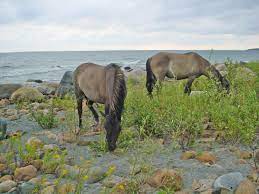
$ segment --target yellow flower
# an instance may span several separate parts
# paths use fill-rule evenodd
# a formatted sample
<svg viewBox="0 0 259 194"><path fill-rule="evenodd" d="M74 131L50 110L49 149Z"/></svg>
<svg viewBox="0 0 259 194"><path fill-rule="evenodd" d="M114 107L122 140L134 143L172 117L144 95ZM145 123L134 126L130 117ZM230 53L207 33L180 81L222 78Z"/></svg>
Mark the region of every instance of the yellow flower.
<svg viewBox="0 0 259 194"><path fill-rule="evenodd" d="M115 165L111 165L108 169L106 173L107 176L111 175L116 169L116 166Z"/></svg>
<svg viewBox="0 0 259 194"><path fill-rule="evenodd" d="M125 187L123 183L121 183L117 185L117 188L120 190L125 190Z"/></svg>
<svg viewBox="0 0 259 194"><path fill-rule="evenodd" d="M86 175L84 176L83 177L84 182L85 181L88 180L88 176Z"/></svg>

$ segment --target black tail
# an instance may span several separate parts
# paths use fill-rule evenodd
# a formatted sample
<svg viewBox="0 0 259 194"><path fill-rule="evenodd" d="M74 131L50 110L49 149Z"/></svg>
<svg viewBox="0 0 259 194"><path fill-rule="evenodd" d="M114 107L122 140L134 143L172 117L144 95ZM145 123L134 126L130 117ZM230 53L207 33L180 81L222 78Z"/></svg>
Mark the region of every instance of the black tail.
<svg viewBox="0 0 259 194"><path fill-rule="evenodd" d="M156 82L156 78L152 71L150 64L152 58L149 58L146 63L146 70L147 74L146 79L146 87L149 95L152 96L152 94L153 88Z"/></svg>
<svg viewBox="0 0 259 194"><path fill-rule="evenodd" d="M229 94L230 88L230 83L226 78L222 76L218 70L213 66L211 64L210 69L210 70L215 77L221 82L222 87L224 87L227 91Z"/></svg>

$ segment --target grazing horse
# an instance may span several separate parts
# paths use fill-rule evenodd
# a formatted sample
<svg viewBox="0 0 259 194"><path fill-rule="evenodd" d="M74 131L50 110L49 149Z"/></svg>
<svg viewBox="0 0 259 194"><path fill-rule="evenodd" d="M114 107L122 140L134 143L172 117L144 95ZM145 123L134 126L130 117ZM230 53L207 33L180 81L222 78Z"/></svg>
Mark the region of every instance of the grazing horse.
<svg viewBox="0 0 259 194"><path fill-rule="evenodd" d="M124 75L120 67L114 64L110 64L107 66L102 66L92 63L84 63L77 67L74 73L74 79L75 93L77 101L77 106L79 118L79 127L82 128L82 103L84 98L86 99L86 103L93 115L98 126L99 118L97 113L93 106L93 103L99 103L105 105L105 116L106 120L104 126L106 133L106 138L108 145L109 151L113 151L116 147L116 142L118 137L121 130L120 122L127 91L126 90L126 85Z"/></svg>
<svg viewBox="0 0 259 194"><path fill-rule="evenodd" d="M172 78L179 80L188 78L187 84L185 86L184 92L190 94L191 90L191 86L194 80L202 75L204 75L210 79L210 71L214 78L219 80L224 88L229 92L230 85L228 80L222 76L216 68L210 64L210 62L198 54L193 52L182 54L163 52L159 52L159 53L149 58L146 63L146 69L147 73L146 82L146 87L149 95L152 96L152 92L157 80L161 83L165 77Z"/></svg>

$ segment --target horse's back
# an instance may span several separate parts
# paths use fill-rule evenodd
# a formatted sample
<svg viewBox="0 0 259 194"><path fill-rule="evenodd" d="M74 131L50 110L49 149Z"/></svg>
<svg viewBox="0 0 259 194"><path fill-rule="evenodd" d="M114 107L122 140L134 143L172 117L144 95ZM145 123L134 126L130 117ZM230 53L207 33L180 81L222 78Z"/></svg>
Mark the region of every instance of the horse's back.
<svg viewBox="0 0 259 194"><path fill-rule="evenodd" d="M164 73L167 77L179 79L184 79L194 75L202 74L203 72L210 64L208 61L198 54L194 52L185 53L183 54L179 53L161 52L153 56L152 57L151 66L156 76L160 76L160 75L164 76Z"/></svg>
<svg viewBox="0 0 259 194"><path fill-rule="evenodd" d="M100 103L104 103L105 101L106 88L106 84L105 67L103 66L92 63L86 63L79 65L74 72L74 81L76 90L80 90L79 91L84 93L85 97L92 101Z"/></svg>

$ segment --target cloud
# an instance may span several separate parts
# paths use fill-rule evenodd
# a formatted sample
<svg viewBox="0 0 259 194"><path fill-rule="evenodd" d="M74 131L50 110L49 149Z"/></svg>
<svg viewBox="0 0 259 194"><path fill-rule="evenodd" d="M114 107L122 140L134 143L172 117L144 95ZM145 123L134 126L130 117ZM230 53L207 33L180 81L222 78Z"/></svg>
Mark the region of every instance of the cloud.
<svg viewBox="0 0 259 194"><path fill-rule="evenodd" d="M79 0L75 1L69 0L22 0L0 0L0 51L49 50L96 50L119 49L208 49L212 48L219 49L242 49L259 46L255 44L259 41L259 22L256 21L259 16L259 5L256 0L238 0L234 1L230 0L215 1L195 0L185 0L181 1L173 0L162 0L153 2L149 0L133 0L129 1L123 0Z"/></svg>

